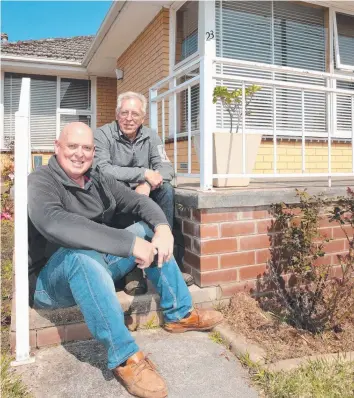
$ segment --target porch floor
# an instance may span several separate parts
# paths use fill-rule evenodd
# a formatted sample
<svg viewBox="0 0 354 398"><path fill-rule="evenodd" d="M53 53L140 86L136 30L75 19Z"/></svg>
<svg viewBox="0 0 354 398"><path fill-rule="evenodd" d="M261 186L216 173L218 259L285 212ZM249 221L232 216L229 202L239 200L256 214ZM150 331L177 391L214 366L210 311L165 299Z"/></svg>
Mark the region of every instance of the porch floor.
<svg viewBox="0 0 354 398"><path fill-rule="evenodd" d="M249 186L245 187L234 187L218 188L214 187L212 191L219 192L226 191L230 194L230 191L267 190L272 190L282 188L292 189L301 188L309 188L314 187L328 189L328 177L323 177L314 179L310 177L306 178L290 178L292 179L284 178L251 179ZM200 191L199 184L199 178L195 178L177 177L177 188L196 191ZM332 177L332 187L354 187L354 178Z"/></svg>

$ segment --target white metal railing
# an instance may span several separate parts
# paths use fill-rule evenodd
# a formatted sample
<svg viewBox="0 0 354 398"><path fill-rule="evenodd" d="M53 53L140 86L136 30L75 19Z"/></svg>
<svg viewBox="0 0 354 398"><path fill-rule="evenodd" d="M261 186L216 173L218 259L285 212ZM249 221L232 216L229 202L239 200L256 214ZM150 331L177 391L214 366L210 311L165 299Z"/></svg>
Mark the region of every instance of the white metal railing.
<svg viewBox="0 0 354 398"><path fill-rule="evenodd" d="M22 78L21 90L19 106L19 110L15 114L15 192L14 196L15 212L15 247L14 251L15 273L15 298L16 320L16 359L12 364L13 366L30 363L34 361L34 357L30 357L29 330L29 303L28 299L29 295L28 272L28 224L27 201L27 178L28 174L31 170L31 154L29 121L30 111L30 78Z"/></svg>
<svg viewBox="0 0 354 398"><path fill-rule="evenodd" d="M150 89L150 113L151 127L158 131L159 120L158 109L158 103L162 101L163 110L165 98L172 99L172 117L168 122L170 134L173 136L174 168L177 176L190 177L188 178L200 177L200 188L204 190L211 189L213 178L280 178L327 177L330 187L332 177L354 177L354 91L345 89L336 88L336 80L354 83L354 74L330 73L244 61L221 58L200 57L191 63L185 65L176 72L159 82ZM216 81L238 83L242 88L242 119L240 125L242 140L242 173L236 174L219 174L213 173L213 161L212 140L213 132L217 131L215 122L216 108L211 103L213 89L216 85ZM246 128L245 103L245 87L251 84L258 84L272 92L272 130L266 134L271 135L273 140L273 173L247 173L246 168L246 142L245 135L252 132ZM301 141L301 173L278 173L277 136L282 133L277 127L277 88L289 89L300 92L301 101L301 131L299 137ZM306 149L305 142L307 137L312 136L306 131L305 120L306 107L305 93L325 93L326 101L327 134L323 136L327 139L328 157L328 171L323 173L312 173L306 172ZM336 127L335 123L337 95L344 95L351 99L350 117L351 121L351 132L346 139L351 140L352 156L352 171L348 173L332 172L332 141L335 137ZM187 108L188 173L179 173L177 165L178 154L177 139L177 112L176 93L187 90ZM200 174L191 173L191 87L200 83L200 148L199 152L200 166ZM325 80L326 84L324 85L275 80L274 73L286 73L291 75ZM265 72L270 72L272 78L260 78L249 76L222 73L225 65L236 68ZM200 71L198 75L176 86L176 78L198 67ZM158 91L169 83L169 89L160 95ZM165 138L165 115L162 111L163 119L163 142Z"/></svg>

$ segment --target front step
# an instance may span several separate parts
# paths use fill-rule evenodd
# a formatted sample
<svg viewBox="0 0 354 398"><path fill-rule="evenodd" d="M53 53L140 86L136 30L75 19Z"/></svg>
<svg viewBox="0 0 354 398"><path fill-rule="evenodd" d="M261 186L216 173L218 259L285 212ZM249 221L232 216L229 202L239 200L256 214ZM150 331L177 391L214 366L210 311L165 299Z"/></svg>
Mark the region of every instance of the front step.
<svg viewBox="0 0 354 398"><path fill-rule="evenodd" d="M92 337L85 323L81 312L77 306L68 308L52 310L35 310L30 308L30 346L34 349L56 344L61 344L72 341L85 340L93 338ZM159 306L159 297L155 292L150 284L148 284L148 294L133 297L126 294L122 291L117 292L117 296L125 313L125 323L130 330L135 330L139 328L151 328L159 326L163 323L162 313ZM220 302L221 290L219 287L212 287L200 288L193 284L189 289L192 296L193 302L196 308L212 308L214 304ZM16 332L15 311L15 302L13 299L12 306L12 312L10 337L11 351L15 352L15 336ZM221 301L229 301L225 299Z"/></svg>

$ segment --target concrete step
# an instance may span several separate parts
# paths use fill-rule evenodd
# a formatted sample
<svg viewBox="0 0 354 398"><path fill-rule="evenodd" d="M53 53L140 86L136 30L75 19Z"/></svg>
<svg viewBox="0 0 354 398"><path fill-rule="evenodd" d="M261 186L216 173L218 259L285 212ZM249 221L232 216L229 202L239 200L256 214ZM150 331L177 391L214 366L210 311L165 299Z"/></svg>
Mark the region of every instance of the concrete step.
<svg viewBox="0 0 354 398"><path fill-rule="evenodd" d="M40 310L30 309L30 346L34 349L52 345L75 341L87 340L92 338L79 308L76 306L70 308L51 310ZM148 294L133 297L126 294L122 291L116 293L125 314L125 323L130 330L144 329L148 329L160 326L163 322L162 312L159 306L159 297L154 290L151 284L148 284ZM196 284L189 287L195 308L211 308L217 303L229 301L226 299L220 300L222 290L218 287L199 288ZM10 336L11 348L14 353L15 347L16 321L15 318L15 300L12 301L12 312Z"/></svg>

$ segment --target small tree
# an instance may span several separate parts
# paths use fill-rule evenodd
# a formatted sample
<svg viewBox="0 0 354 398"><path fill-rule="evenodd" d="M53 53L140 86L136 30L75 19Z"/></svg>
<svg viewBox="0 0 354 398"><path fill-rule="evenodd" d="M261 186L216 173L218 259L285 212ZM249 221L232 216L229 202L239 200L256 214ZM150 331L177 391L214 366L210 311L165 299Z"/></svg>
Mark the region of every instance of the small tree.
<svg viewBox="0 0 354 398"><path fill-rule="evenodd" d="M236 129L236 133L238 133L240 122L243 116L242 111L242 88L236 89L232 91L228 91L227 86L218 86L214 88L213 95L213 101L214 105L219 99L221 102L223 107L229 114L231 123L230 128L230 133L232 133L233 125L233 121L236 116L237 122ZM245 111L246 115L251 114L247 110L253 98L254 94L261 90L261 87L256 85L252 85L245 88Z"/></svg>

